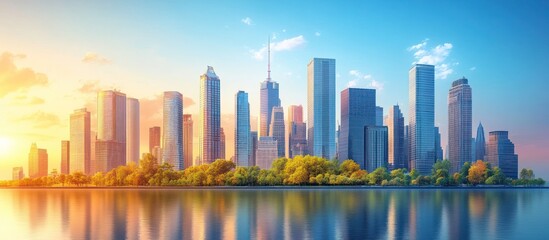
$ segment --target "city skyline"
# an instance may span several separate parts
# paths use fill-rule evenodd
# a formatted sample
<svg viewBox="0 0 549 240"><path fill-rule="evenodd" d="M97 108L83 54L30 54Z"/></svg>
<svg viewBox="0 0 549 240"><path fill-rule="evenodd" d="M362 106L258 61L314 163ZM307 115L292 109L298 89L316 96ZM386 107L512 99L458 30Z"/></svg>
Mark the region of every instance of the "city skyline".
<svg viewBox="0 0 549 240"><path fill-rule="evenodd" d="M379 92L378 105L385 108L401 102L406 124L410 116L406 109L407 89L406 70L412 62L431 61L438 66L446 65L446 71L441 67L435 81L435 126L441 126L442 146L447 145L447 120L446 93L452 80L465 75L475 88L473 118L474 127L482 120L487 131L508 130L519 157L519 167L540 166L541 175L548 165L540 161L546 160L548 142L544 137L548 130L542 119L547 119L547 110L536 116L536 109L543 109L546 98L542 93L545 59L547 49L542 43L547 41L547 34L532 38L532 30L544 25L535 19L548 8L530 5L516 6L510 2L494 9L495 18L504 19L514 7L528 10L530 17L523 20L531 24L520 24L506 18L507 24L503 30L494 30L500 34L492 47L485 44L495 39L482 34L480 30L491 21L476 15L478 9L471 10L476 27L467 22L462 22L471 30L443 30L437 35L430 30L389 34L388 39L401 38L389 44L383 44L374 37L362 42L363 36L359 35L357 39L348 39L340 35L345 28L339 30L333 24L317 25L295 21L295 26L286 21L272 22L278 14L266 18L247 8L203 24L216 27L219 33L227 33L226 26L249 40L231 39L222 48L208 44L209 39L202 45L195 42L203 37L180 36L170 28L162 29L176 40L186 39L195 49L180 48L172 53L159 46L167 40L155 38L148 44L142 38L129 45L127 50L114 48L128 39L117 34L103 45L72 33L65 40L56 41L50 37L44 37L44 42L53 46L50 51L17 37L13 24L3 24L7 27L0 31L2 62L14 67L16 72L28 69L34 74L37 84L1 89L0 106L11 115L0 120L3 127L0 131L0 178L10 178L12 166L25 166L29 143L35 142L48 150L51 170L60 166L60 141L69 138L69 115L73 110L86 107L92 112L92 130L97 130L95 119L97 112L94 97L98 90L119 89L142 102L140 153L146 152L146 129L161 125L161 119L158 115L158 97L164 90L178 90L184 94L185 113L193 114L195 120L198 113L198 76L206 65L215 65L224 80L221 92L221 124L227 135L227 156L232 156L233 100L236 89L250 92L251 130L257 130L257 120L259 111L257 86L264 76L266 67L265 36L276 33L272 43L274 63L273 76L280 84L280 96L285 108L292 104L306 104L306 98L296 90L306 87L305 65L310 58L317 56L335 58L338 64L336 72L336 93L353 83L360 87L376 87ZM15 19L14 14L30 15L16 27L23 32L37 38L53 35L58 31L71 32L72 23L65 23L44 32L31 33L32 26L42 17L52 15L47 11L31 14L41 8L52 9L40 4L29 6L13 3L3 3L3 9L18 11L5 12L6 19ZM517 63L498 58L496 50L506 46L513 56L531 55L524 58L528 66L527 71L512 68ZM141 59L128 51L144 43L150 52L142 53L151 65L148 69L130 59ZM361 41L358 54L350 54L352 47L324 48L333 41L354 46ZM360 23L371 26L366 22L380 18L376 13L358 19ZM50 23L79 12L63 13L44 21ZM504 30L512 30L521 34L510 39L502 38ZM467 3L455 10L444 10L451 16L474 3ZM183 24L182 32L188 34L197 31L182 22L173 24ZM520 40L526 42L520 49L510 46ZM89 32L101 37L101 30L92 27ZM455 23L449 20L444 20L432 27ZM105 11L106 20L115 17L112 11ZM232 57L242 60L241 65L229 62ZM482 52L487 57L477 58L472 52ZM188 3L189 9L198 9L198 3ZM248 17L252 20L250 25L240 21ZM384 32L378 28L370 28L371 33ZM169 40L167 46L183 45ZM468 34L477 34L476 38L460 37ZM67 63L67 69L55 66L61 63ZM114 26L127 24L116 20ZM320 4L319 11L326 11L324 5ZM148 24L143 31L153 31ZM308 25L315 32L306 32ZM517 76L530 82L526 85ZM435 49L444 53L437 56ZM173 55L194 56L181 58ZM434 60L442 55L445 60ZM525 98L520 92L529 92ZM361 2L371 9L377 8ZM199 58L201 50L206 56ZM158 11L161 5L150 11ZM336 96L336 108L340 100ZM344 3L342 8L350 7ZM167 19L160 19L158 24Z"/></svg>

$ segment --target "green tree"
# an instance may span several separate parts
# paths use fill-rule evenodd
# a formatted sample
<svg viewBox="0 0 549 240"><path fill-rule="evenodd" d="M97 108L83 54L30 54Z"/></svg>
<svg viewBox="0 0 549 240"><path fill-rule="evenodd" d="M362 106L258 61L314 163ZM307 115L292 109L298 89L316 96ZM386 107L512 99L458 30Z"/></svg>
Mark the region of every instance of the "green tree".
<svg viewBox="0 0 549 240"><path fill-rule="evenodd" d="M493 173L492 176L488 177L485 182L486 184L493 185L500 185L505 183L506 178L504 174L501 171L499 167L494 167L492 170Z"/></svg>
<svg viewBox="0 0 549 240"><path fill-rule="evenodd" d="M350 160L346 160L342 162L339 168L339 173L344 176L349 177L355 172L360 170L360 165L355 162L356 161Z"/></svg>
<svg viewBox="0 0 549 240"><path fill-rule="evenodd" d="M390 175L387 172L386 168L382 167L379 167L372 172L368 174L368 183L371 185L381 185L382 181L385 180L389 180Z"/></svg>

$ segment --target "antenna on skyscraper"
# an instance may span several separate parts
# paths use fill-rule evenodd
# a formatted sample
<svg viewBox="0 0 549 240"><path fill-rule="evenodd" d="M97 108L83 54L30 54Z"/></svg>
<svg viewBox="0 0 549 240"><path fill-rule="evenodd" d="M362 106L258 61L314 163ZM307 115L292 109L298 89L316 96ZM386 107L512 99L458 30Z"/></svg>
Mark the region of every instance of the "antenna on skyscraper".
<svg viewBox="0 0 549 240"><path fill-rule="evenodd" d="M270 81L271 79L270 72L271 74L270 63L271 58L270 56L271 52L270 51L270 42L271 36L269 36L268 43L268 76L267 81Z"/></svg>

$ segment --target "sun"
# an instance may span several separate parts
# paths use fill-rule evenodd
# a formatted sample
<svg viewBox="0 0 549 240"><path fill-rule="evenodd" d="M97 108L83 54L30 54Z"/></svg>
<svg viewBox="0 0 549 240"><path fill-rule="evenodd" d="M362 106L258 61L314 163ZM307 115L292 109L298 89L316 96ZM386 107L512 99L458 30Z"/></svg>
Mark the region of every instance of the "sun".
<svg viewBox="0 0 549 240"><path fill-rule="evenodd" d="M4 137L0 136L0 156L5 155L7 154L11 145L11 142L9 138Z"/></svg>

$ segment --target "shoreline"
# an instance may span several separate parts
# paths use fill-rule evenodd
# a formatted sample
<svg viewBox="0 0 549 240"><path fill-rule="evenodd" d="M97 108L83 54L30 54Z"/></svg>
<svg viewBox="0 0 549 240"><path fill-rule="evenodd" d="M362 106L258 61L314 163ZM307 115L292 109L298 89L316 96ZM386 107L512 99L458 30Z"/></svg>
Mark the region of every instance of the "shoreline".
<svg viewBox="0 0 549 240"><path fill-rule="evenodd" d="M108 190L184 190L415 190L413 189L422 190L473 190L496 189L549 189L549 186L506 186L500 185L502 186L101 186L67 187L57 187L45 186L47 187L34 186L0 187L0 190L7 189L39 189L80 190L86 189L93 190L99 190L103 189Z"/></svg>

